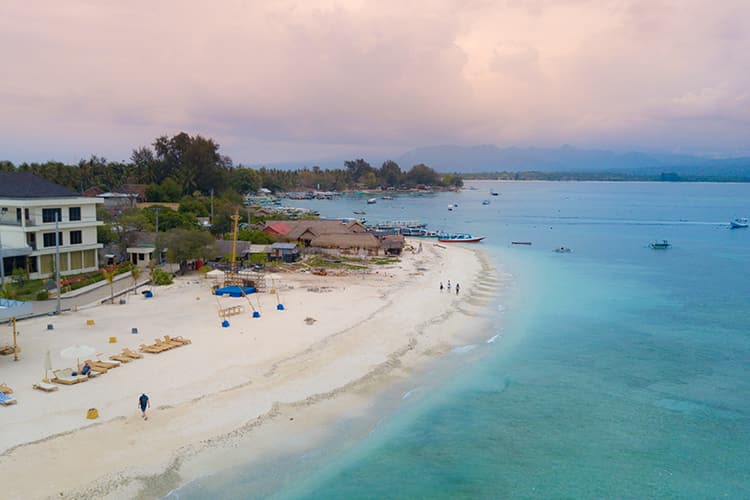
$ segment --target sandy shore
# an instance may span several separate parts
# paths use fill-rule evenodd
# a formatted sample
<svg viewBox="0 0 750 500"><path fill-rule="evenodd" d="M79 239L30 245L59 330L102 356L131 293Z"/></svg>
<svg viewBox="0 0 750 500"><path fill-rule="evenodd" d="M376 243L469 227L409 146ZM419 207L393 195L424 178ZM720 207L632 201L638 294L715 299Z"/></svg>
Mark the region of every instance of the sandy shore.
<svg viewBox="0 0 750 500"><path fill-rule="evenodd" d="M466 336L486 320L480 314L498 286L495 270L477 247L439 246L425 240L421 254L406 253L399 264L383 266L367 274L317 276L306 273L274 273L268 287L278 289L285 311L277 311L275 295L259 294L251 297L252 306L262 314L254 319L246 299L215 298L206 281L195 276L178 279L173 286L156 288L154 298L131 295L127 304L105 305L19 323L21 360L14 363L11 355L0 358L0 380L13 387L18 404L0 409L0 475L3 479L2 498L121 498L162 496L173 488L239 460L231 454L239 441L252 442L257 457L241 455L248 463L271 449L300 447L315 437L304 430L334 420L338 414L367 411L368 398L380 387L403 378L425 362L469 341ZM103 359L127 346L133 350L164 335L190 337L192 344L130 362L82 384L62 387L52 394L31 389L44 376L44 353L50 350L54 369L76 364L59 356L61 349L78 343L93 346ZM230 318L230 328L221 328L217 309L231 305L243 305L246 314ZM149 395L153 404L147 421L141 419L136 400L142 391ZM439 281L460 282L461 294L438 291ZM87 409L97 408L99 419L86 420ZM10 336L10 328L2 326L0 336Z"/></svg>

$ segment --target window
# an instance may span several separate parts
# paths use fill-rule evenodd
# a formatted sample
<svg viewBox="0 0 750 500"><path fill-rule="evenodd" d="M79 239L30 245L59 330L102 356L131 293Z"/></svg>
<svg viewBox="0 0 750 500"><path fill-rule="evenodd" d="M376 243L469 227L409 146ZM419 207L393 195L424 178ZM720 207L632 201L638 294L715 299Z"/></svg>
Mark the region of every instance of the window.
<svg viewBox="0 0 750 500"><path fill-rule="evenodd" d="M43 241L44 247L52 247L56 246L55 237L55 233L43 233ZM60 231L58 234L60 245L62 245L62 234Z"/></svg>
<svg viewBox="0 0 750 500"><path fill-rule="evenodd" d="M53 209L49 208L45 208L42 212L43 218L43 222L46 223L54 222L57 220L62 221L61 212L61 208L55 208Z"/></svg>
<svg viewBox="0 0 750 500"><path fill-rule="evenodd" d="M70 234L70 244L72 245L77 244L81 244L82 242L82 231L78 230L79 231L71 231Z"/></svg>
<svg viewBox="0 0 750 500"><path fill-rule="evenodd" d="M70 207L69 210L69 221L80 221L81 219L81 208L79 207Z"/></svg>

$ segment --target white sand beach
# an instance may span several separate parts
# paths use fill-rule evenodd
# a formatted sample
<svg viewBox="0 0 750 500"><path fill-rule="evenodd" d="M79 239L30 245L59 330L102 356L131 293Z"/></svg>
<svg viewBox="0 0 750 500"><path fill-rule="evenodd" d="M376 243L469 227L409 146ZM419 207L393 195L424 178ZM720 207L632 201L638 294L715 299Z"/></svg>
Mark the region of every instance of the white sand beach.
<svg viewBox="0 0 750 500"><path fill-rule="evenodd" d="M484 318L480 313L499 285L493 266L476 246L439 246L424 240L422 253L406 252L399 263L374 267L370 273L320 276L304 273L269 273L268 287L278 289L285 311L276 310L277 297L269 293L250 295L250 303L262 316L254 319L246 299L217 298L211 294L208 282L197 274L178 278L172 286L155 288L153 298L130 294L127 304L107 304L18 323L21 358L17 363L9 356L0 357L0 380L13 388L18 404L0 409L0 475L3 479L2 498L105 498L160 497L175 487L232 462L233 443L249 440L259 457L271 446L301 446L300 440L315 438L302 430L308 426L323 425L345 411L366 411L368 396L379 387L405 377L431 359L469 341L468 336ZM50 350L53 368L75 367L76 361L60 357L60 350L76 344L91 345L103 360L127 347L135 351L163 335L188 337L193 343L126 363L93 379L46 394L31 387L43 379L45 353ZM220 306L243 305L244 314L229 318L230 326L223 329L217 312ZM143 391L152 399L148 420L142 420L136 402ZM450 293L438 291L438 283L450 279L454 286ZM0 326L2 341L10 339L10 327ZM98 419L86 419L88 408L97 408ZM461 293L455 294L455 282L461 283Z"/></svg>

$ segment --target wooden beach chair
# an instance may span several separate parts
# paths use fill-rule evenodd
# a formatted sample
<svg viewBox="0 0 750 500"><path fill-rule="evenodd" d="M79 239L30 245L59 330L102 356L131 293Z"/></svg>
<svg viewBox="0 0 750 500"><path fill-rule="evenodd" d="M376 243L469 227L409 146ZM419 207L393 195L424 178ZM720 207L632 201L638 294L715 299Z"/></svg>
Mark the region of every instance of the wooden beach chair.
<svg viewBox="0 0 750 500"><path fill-rule="evenodd" d="M183 338L182 336L173 337L167 336L169 335L164 335L164 338L165 342L170 343L179 343L182 345L187 345L192 343L190 339Z"/></svg>
<svg viewBox="0 0 750 500"><path fill-rule="evenodd" d="M122 353L123 356L134 359L142 359L143 355L137 352L133 351L128 348L123 348Z"/></svg>
<svg viewBox="0 0 750 500"><path fill-rule="evenodd" d="M60 370L54 370L53 372L54 376L51 380L52 382L65 385L72 385L90 380L88 376L78 374L76 375L71 375L73 369L67 368Z"/></svg>
<svg viewBox="0 0 750 500"><path fill-rule="evenodd" d="M163 340L155 337L154 341L154 345L161 347L162 347L166 350L171 349L182 346L182 344L178 343L170 342L166 342Z"/></svg>
<svg viewBox="0 0 750 500"><path fill-rule="evenodd" d="M13 390L8 386L4 383L0 383L0 393L4 393L4 394L8 395L13 393Z"/></svg>
<svg viewBox="0 0 750 500"><path fill-rule="evenodd" d="M55 385L44 382L40 382L33 384L32 388L45 392L53 392L58 390L59 388Z"/></svg>
<svg viewBox="0 0 750 500"><path fill-rule="evenodd" d="M108 360L110 361L100 359L101 354L97 354L97 358L94 362L98 365L110 369L119 367L122 364L118 361L114 360Z"/></svg>
<svg viewBox="0 0 750 500"><path fill-rule="evenodd" d="M140 351L148 353L157 354L161 353L168 349L155 345L150 345L142 344L138 347Z"/></svg>
<svg viewBox="0 0 750 500"><path fill-rule="evenodd" d="M94 378L100 375L107 373L108 368L100 365L95 361L89 360L85 360L83 364L88 363L90 367L90 370L88 374L89 378Z"/></svg>
<svg viewBox="0 0 750 500"><path fill-rule="evenodd" d="M121 363L128 363L132 361L134 359L123 354L119 354L121 355L110 355L109 358L111 360L117 361Z"/></svg>

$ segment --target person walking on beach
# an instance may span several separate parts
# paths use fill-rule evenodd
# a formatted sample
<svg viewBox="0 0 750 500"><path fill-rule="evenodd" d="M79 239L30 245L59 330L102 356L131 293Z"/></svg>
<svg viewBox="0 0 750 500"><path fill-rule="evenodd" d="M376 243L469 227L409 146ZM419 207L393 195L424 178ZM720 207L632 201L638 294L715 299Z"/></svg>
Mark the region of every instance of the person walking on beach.
<svg viewBox="0 0 750 500"><path fill-rule="evenodd" d="M449 279L447 282L447 289L449 292L451 288L451 284Z"/></svg>
<svg viewBox="0 0 750 500"><path fill-rule="evenodd" d="M441 292L445 289L444 288L442 281L440 283L440 290Z"/></svg>
<svg viewBox="0 0 750 500"><path fill-rule="evenodd" d="M147 420L148 418L146 414L146 409L151 407L150 406L150 401L148 396L144 393L143 392L139 398L139 407L142 413L142 419Z"/></svg>
<svg viewBox="0 0 750 500"><path fill-rule="evenodd" d="M455 290L456 288L456 295L460 294L459 293L460 286L459 283L456 283Z"/></svg>

